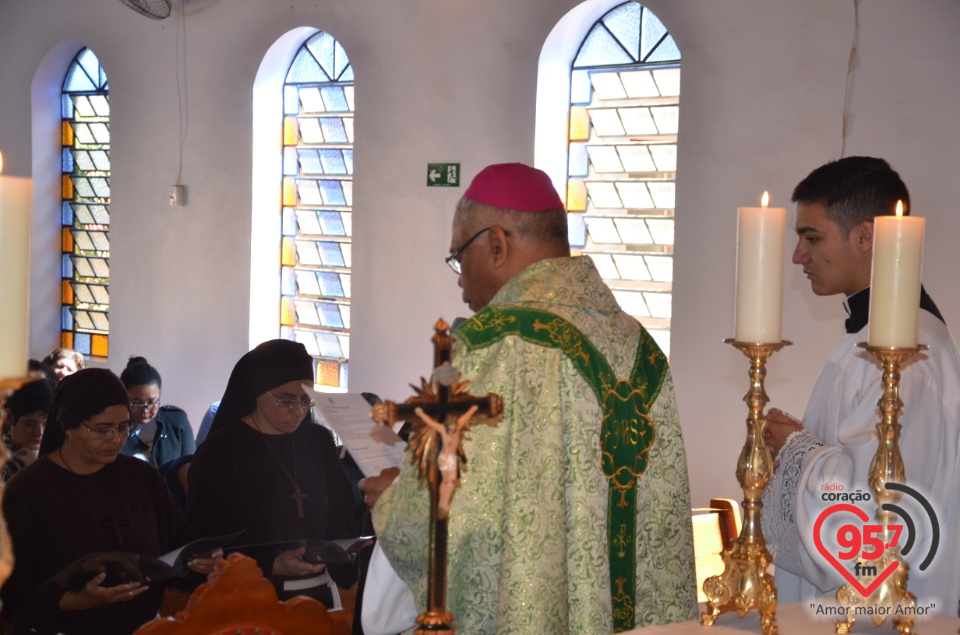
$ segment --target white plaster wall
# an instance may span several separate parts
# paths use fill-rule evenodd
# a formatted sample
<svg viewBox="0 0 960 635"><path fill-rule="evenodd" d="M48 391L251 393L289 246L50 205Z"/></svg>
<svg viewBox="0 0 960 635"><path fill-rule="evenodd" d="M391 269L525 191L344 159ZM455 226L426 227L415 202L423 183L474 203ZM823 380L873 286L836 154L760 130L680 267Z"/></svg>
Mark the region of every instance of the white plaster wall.
<svg viewBox="0 0 960 635"><path fill-rule="evenodd" d="M357 109L351 388L401 400L409 394L408 384L429 371L431 326L436 319L466 315L454 277L441 262L448 249L450 212L462 189L425 188L426 162L461 162L466 179L491 161L533 161L538 61L543 43L557 22L577 4L572 0L358 0L336 3L320 1L186 0L186 59L189 126L182 168L189 206L170 209L166 195L177 174L176 23L144 19L115 0L0 0L0 145L9 175L32 176L31 85L45 55L70 41L89 45L101 59L111 82L113 175L111 368L119 372L130 354L145 355L165 375L164 400L185 407L196 425L207 404L219 397L234 362L247 349L250 275L252 88L261 60L275 40L301 25L327 30L340 40L355 67ZM840 119L853 19L852 1L648 0L650 6L671 30L683 52L672 361L697 506L714 494L740 498L733 472L744 434L747 359L721 341L732 335L735 208L755 204L762 190L769 189L775 204L789 207L790 189L814 167L840 155ZM960 320L960 299L952 287L960 225L951 217L960 204L956 190L960 99L955 60L960 59L960 4L952 0L861 2L859 59L853 91L847 152L883 155L901 172L912 191L914 212L928 217L925 282L949 321ZM800 413L821 364L843 329L839 298L815 299L800 272L788 264L783 333L796 344L771 358L766 388L773 402ZM35 315L32 353L39 356L55 345L54 328ZM48 189L56 184L36 174L35 187Z"/></svg>

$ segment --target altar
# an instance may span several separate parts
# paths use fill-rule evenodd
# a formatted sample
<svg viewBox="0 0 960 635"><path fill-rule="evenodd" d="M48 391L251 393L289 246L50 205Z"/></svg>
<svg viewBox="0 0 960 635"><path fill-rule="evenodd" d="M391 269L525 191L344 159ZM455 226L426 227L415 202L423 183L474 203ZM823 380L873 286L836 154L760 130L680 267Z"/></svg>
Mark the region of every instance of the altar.
<svg viewBox="0 0 960 635"><path fill-rule="evenodd" d="M628 631L621 635L731 635L747 633L761 633L760 616L758 612L752 611L742 618L731 612L720 616L712 627L703 626L698 619L685 622L641 628ZM798 602L779 606L776 614L780 635L834 635L834 616L816 616L807 603ZM916 616L914 627L918 635L960 635L960 618L941 614ZM860 616L852 630L853 634L875 635L896 633L889 620L877 628L868 617ZM700 604L700 611L704 611L704 604Z"/></svg>

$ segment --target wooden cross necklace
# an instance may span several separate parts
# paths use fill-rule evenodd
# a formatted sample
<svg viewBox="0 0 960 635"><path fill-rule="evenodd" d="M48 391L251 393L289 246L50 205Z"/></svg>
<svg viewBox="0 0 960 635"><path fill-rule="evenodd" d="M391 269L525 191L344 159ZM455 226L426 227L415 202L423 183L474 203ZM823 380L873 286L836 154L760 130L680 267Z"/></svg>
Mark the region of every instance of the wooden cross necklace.
<svg viewBox="0 0 960 635"><path fill-rule="evenodd" d="M288 496L295 504L298 518L303 520L304 516L303 499L309 498L308 494L302 491L299 485L297 477L296 451L291 437L291 449L293 468L293 476L287 470L283 462L272 447L266 438L256 419L256 413L251 415L251 420L261 436L264 443L277 462L284 474L292 484L294 489L292 494Z"/></svg>
<svg viewBox="0 0 960 635"><path fill-rule="evenodd" d="M108 481L107 500L109 501L108 514L106 519L102 524L103 527L112 530L118 547L122 547L124 544L121 528L125 525L117 516L113 507L112 482L112 477L108 474L107 483ZM62 444L57 450L60 460L70 473L76 475L78 474L68 463L62 451Z"/></svg>

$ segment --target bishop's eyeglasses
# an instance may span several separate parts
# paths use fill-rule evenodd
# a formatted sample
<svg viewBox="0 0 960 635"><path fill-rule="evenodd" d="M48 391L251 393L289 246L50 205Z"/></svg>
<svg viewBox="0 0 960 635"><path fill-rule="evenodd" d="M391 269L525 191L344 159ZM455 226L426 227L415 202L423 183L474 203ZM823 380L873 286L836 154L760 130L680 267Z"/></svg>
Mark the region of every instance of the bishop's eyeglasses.
<svg viewBox="0 0 960 635"><path fill-rule="evenodd" d="M451 255L445 258L446 263L457 275L461 275L462 271L460 262L462 255L471 244L479 237L494 227L488 226L478 231L460 246L452 251ZM507 230L503 230L506 236L510 236L511 232Z"/></svg>

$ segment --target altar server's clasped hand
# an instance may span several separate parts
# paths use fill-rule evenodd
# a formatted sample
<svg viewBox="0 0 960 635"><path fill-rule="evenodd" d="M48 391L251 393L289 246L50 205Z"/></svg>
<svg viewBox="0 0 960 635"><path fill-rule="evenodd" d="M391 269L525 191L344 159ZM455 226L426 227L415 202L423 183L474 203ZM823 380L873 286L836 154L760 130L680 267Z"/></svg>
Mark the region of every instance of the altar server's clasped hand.
<svg viewBox="0 0 960 635"><path fill-rule="evenodd" d="M767 422L764 432L764 441L774 461L774 468L779 467L779 463L776 459L779 453L791 433L804 429L799 420L788 414L776 408L771 408L767 413L766 418Z"/></svg>

